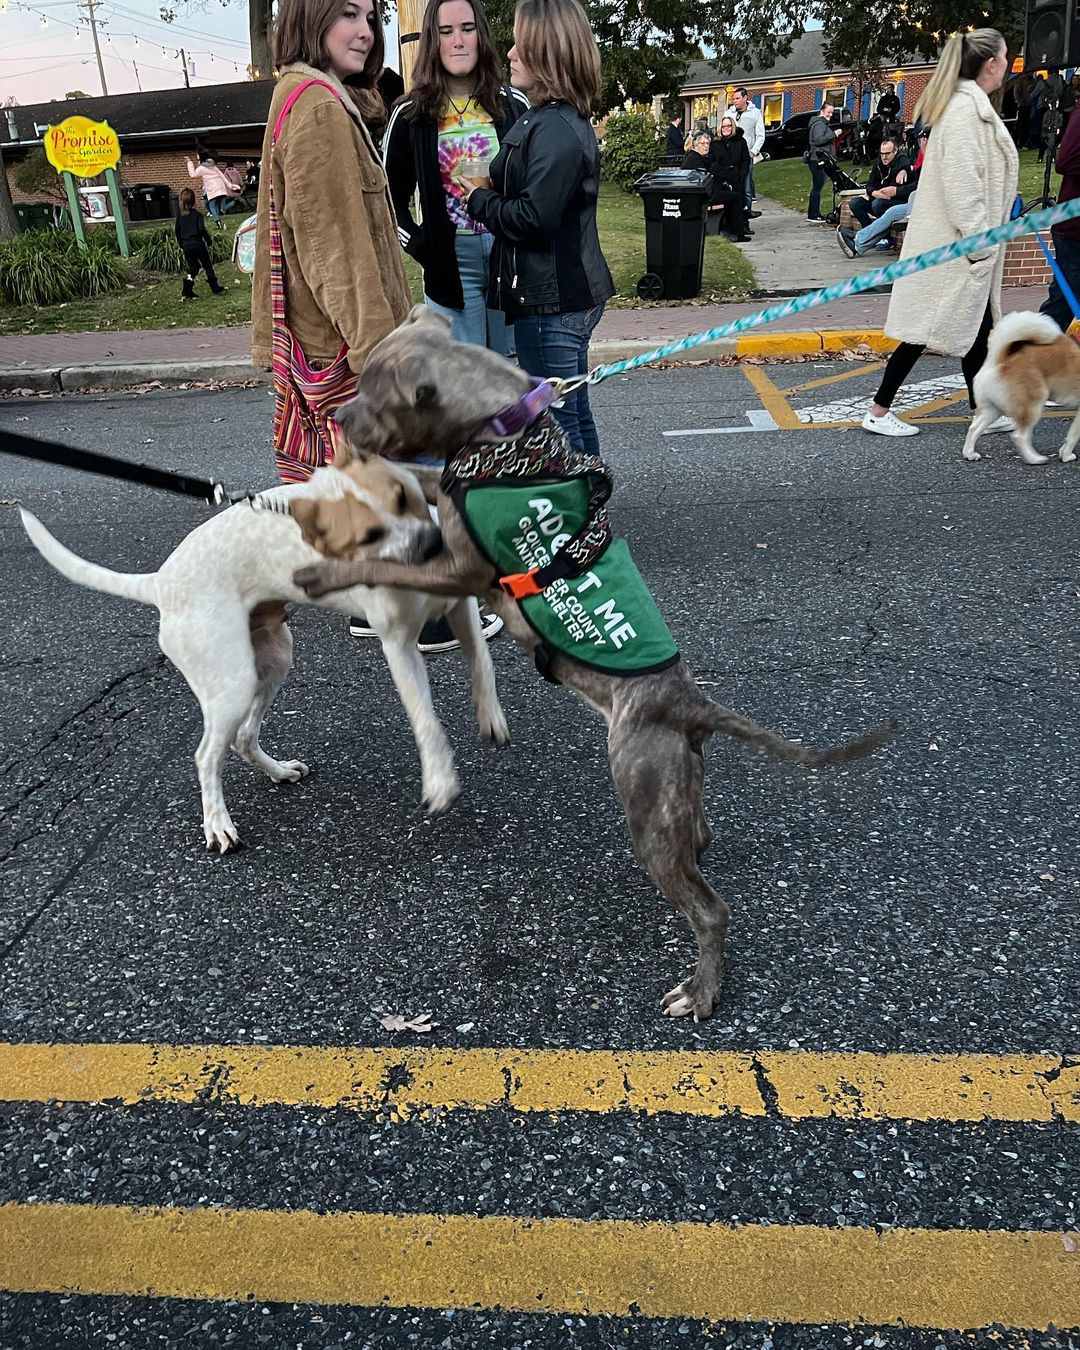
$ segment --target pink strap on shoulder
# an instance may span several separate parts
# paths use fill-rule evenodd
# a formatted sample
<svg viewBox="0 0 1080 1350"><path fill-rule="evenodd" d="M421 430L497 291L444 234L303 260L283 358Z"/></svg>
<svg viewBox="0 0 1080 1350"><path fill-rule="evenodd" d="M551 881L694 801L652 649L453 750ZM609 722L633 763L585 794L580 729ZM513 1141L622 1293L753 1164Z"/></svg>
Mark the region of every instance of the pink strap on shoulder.
<svg viewBox="0 0 1080 1350"><path fill-rule="evenodd" d="M340 95L328 82L316 79L311 79L304 82L290 93L280 110L273 129L272 144L276 144L281 128L285 118L301 94L311 87L317 85L326 88L340 101Z"/></svg>

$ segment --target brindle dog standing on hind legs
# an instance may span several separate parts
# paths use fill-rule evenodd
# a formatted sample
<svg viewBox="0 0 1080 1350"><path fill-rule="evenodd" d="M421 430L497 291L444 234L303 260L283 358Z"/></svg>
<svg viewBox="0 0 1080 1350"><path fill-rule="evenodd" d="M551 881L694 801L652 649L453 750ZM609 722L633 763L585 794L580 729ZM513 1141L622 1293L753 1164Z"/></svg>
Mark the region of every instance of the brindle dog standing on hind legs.
<svg viewBox="0 0 1080 1350"><path fill-rule="evenodd" d="M694 972L663 998L666 1014L701 1019L711 1015L721 987L729 907L704 878L698 862L713 835L703 813L704 749L713 732L726 733L773 757L804 765L838 764L869 753L889 736L891 728L880 728L838 748L820 749L799 746L706 698L680 659L657 673L624 678L594 670L567 656L555 654L549 673L607 719L610 770L626 817L635 854L661 892L689 920L699 948ZM437 504L444 551L418 566L371 560L332 560L297 571L293 580L313 597L356 584L409 587L436 594L479 596L497 613L522 649L532 653L540 641L512 598L500 589L496 570L478 549L445 488L451 482L456 452L473 440L490 438L493 418L521 404L534 383L514 365L486 349L450 341L448 324L429 309L416 307L405 324L374 348L361 375L357 396L339 411L338 420L355 455L372 453L407 461L441 446L449 451L447 471L418 469L426 490Z"/></svg>

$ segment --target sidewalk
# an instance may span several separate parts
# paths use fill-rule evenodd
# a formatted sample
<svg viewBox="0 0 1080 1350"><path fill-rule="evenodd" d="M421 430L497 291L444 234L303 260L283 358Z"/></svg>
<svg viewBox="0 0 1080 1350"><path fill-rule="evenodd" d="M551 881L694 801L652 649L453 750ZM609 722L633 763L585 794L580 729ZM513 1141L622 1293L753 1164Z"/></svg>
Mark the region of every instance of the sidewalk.
<svg viewBox="0 0 1080 1350"><path fill-rule="evenodd" d="M250 326L226 328L174 328L145 331L72 333L0 337L0 392L22 389L57 392L96 388L122 388L156 381L170 386L190 381L266 380L268 376L250 365ZM608 309L596 331L591 351L596 364L640 354L668 341L710 329L782 302L781 297L828 285L895 259L889 254L851 261L838 249L831 227L807 225L801 215L763 199L753 241L741 246L754 266L762 297L734 304L641 304L631 309ZM861 346L888 352L894 344L882 335L889 295L869 292L794 315L750 333L694 350L697 359L728 355L782 357ZM1046 295L1040 287L1005 290L1002 301L1005 311L1037 309Z"/></svg>

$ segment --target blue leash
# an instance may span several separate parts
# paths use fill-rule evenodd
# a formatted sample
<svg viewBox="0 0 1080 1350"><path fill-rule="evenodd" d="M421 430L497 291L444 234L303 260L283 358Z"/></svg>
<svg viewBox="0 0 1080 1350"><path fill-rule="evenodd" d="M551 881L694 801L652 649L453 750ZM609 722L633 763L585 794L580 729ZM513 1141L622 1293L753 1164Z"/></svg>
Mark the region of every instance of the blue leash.
<svg viewBox="0 0 1080 1350"><path fill-rule="evenodd" d="M563 398L584 385L594 385L606 379L680 354L706 344L756 328L833 301L884 285L964 256L987 251L997 245L1025 234L1047 229L1054 224L1080 216L1080 197L1015 219L952 243L850 278L843 282L795 297L781 304L667 344L635 357L597 367L586 376L569 380L551 381ZM1054 275L1075 312L1080 309L1055 260L1051 259Z"/></svg>
<svg viewBox="0 0 1080 1350"><path fill-rule="evenodd" d="M1062 294L1071 309L1074 319L1080 319L1080 305L1060 266L1041 233L1036 232L1036 238L1044 254Z"/></svg>

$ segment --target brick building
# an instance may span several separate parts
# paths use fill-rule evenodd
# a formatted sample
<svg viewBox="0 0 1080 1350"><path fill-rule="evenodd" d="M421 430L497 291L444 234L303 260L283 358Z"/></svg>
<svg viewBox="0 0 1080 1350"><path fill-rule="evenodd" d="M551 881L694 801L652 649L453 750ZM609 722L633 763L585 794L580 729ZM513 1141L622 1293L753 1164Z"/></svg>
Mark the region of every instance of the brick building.
<svg viewBox="0 0 1080 1350"><path fill-rule="evenodd" d="M778 125L791 116L819 108L827 94L833 104L849 108L855 116L870 117L885 83L894 83L905 120L912 121L914 106L935 67L921 58L906 62L898 60L881 70L881 89L860 91L852 71L829 64L823 56L824 34L811 31L794 40L791 53L766 69L747 72L720 70L708 60L691 61L680 93L685 103L687 126L703 116L714 126L717 118L729 105L734 87L745 86L752 102L761 109L767 128Z"/></svg>
<svg viewBox="0 0 1080 1350"><path fill-rule="evenodd" d="M41 146L44 127L76 115L107 122L118 134L121 151L119 175L123 184L166 184L174 199L183 187L198 187L188 176L185 160L199 149L213 154L216 159L259 160L274 80L257 81L54 101L0 110L0 143L13 198L18 203L33 200L18 191L12 179L13 168L31 149Z"/></svg>

